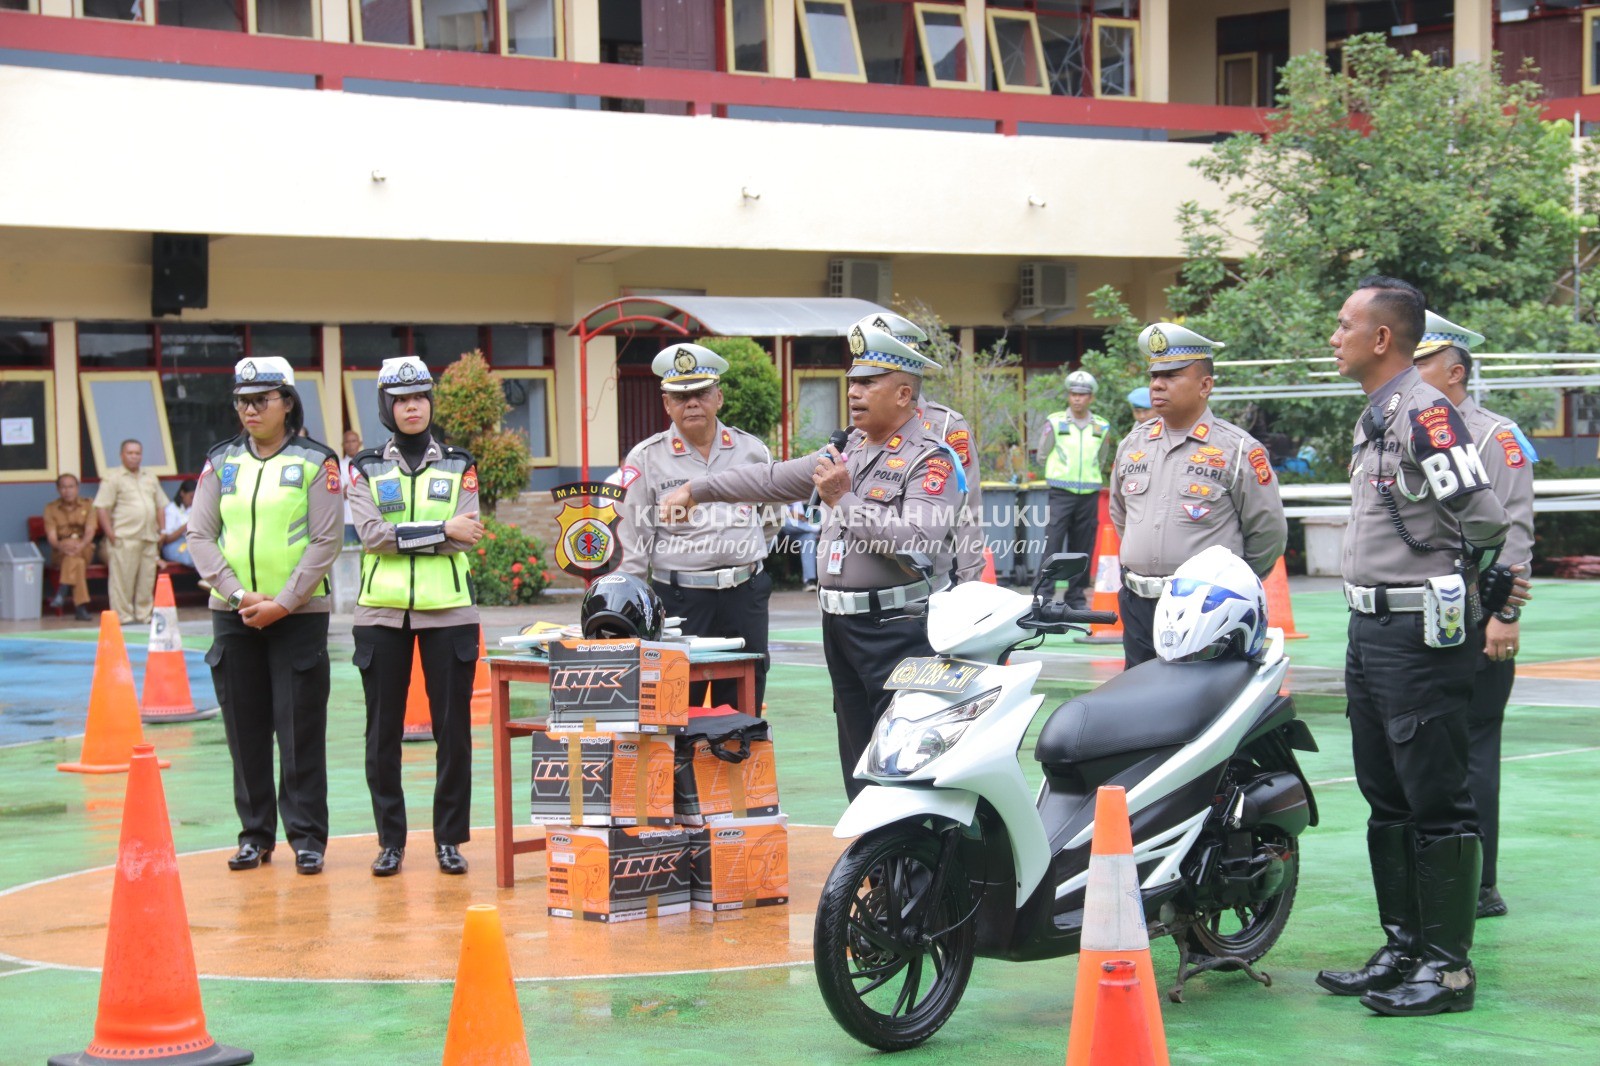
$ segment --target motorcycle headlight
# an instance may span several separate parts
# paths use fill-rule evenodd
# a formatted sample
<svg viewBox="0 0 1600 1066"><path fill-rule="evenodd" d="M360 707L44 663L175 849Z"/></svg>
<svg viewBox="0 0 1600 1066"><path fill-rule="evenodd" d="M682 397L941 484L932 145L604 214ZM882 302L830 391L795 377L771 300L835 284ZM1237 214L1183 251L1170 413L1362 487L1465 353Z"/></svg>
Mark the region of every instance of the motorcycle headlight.
<svg viewBox="0 0 1600 1066"><path fill-rule="evenodd" d="M920 719L900 717L891 712L885 714L876 726L868 754L868 771L874 775L889 777L910 775L955 746L972 722L987 711L998 699L1001 689L997 687L986 691L973 698Z"/></svg>

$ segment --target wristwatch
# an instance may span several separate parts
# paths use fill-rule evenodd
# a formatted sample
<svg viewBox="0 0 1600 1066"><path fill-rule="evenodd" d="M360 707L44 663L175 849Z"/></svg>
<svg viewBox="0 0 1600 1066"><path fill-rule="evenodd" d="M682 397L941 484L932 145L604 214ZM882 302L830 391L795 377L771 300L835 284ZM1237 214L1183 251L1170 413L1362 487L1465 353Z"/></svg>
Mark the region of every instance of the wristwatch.
<svg viewBox="0 0 1600 1066"><path fill-rule="evenodd" d="M240 608L245 592L241 587L228 597L227 602L229 608L236 611Z"/></svg>
<svg viewBox="0 0 1600 1066"><path fill-rule="evenodd" d="M1515 606L1507 605L1494 615L1497 619L1508 624L1517 622L1520 617L1520 608Z"/></svg>

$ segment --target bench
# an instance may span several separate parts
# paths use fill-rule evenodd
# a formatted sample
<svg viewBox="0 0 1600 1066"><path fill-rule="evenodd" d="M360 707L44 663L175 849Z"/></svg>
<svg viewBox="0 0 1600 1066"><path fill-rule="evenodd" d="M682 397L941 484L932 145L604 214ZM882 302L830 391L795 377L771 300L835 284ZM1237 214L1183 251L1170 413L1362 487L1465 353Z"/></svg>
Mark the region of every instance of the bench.
<svg viewBox="0 0 1600 1066"><path fill-rule="evenodd" d="M185 605L205 604L206 591L198 588L199 574L193 567L163 560L161 572L168 574L173 583L175 601ZM59 586L59 569L50 565L51 549L44 528L43 516L28 516L27 527L29 540L35 542L45 560L44 572L45 576L43 594L46 605ZM108 576L108 566L96 560L90 562L86 569L86 577L90 585L91 609L110 605L104 584ZM55 615L60 616L65 608L55 608Z"/></svg>

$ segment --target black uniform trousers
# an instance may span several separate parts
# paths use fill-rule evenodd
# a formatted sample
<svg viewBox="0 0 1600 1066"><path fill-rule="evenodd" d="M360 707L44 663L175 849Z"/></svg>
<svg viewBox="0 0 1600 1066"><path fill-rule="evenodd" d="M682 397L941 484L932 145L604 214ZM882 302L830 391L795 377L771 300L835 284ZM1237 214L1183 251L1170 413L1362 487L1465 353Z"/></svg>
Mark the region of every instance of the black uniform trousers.
<svg viewBox="0 0 1600 1066"><path fill-rule="evenodd" d="M1099 491L1081 493L1051 488L1048 495L1050 516L1041 566L1053 555L1062 552L1093 554L1097 527ZM1082 609L1086 600L1086 590L1092 577L1087 568L1069 581L1064 602Z"/></svg>
<svg viewBox="0 0 1600 1066"><path fill-rule="evenodd" d="M674 586L655 580L651 583L662 601L668 615L682 617L684 634L703 636L744 638L744 651L758 653L763 657L756 666L755 707L737 707L738 682L734 678L711 682L713 706L729 705L746 714L760 716L770 658L768 653L769 605L772 588L772 576L765 569L747 581L729 589L694 589ZM691 706L702 706L707 682L691 684L689 699Z"/></svg>
<svg viewBox="0 0 1600 1066"><path fill-rule="evenodd" d="M1422 848L1443 837L1477 833L1477 819L1467 780L1469 710L1479 635L1469 630L1465 644L1444 650L1425 645L1421 612L1398 613L1384 618L1352 612L1349 621L1345 682L1357 784L1370 807L1369 827L1375 829L1412 824Z"/></svg>
<svg viewBox="0 0 1600 1066"><path fill-rule="evenodd" d="M266 849L275 844L279 814L290 846L297 851L325 852L329 828L326 746L327 708L329 694L328 613L290 614L262 630L247 626L235 611L212 611L213 643L206 656L221 707L227 742L232 758L235 806L241 825L238 841ZM276 734L280 775L275 796L273 777L273 745Z"/></svg>
<svg viewBox="0 0 1600 1066"><path fill-rule="evenodd" d="M1158 600L1145 598L1133 592L1124 585L1118 592L1118 611L1123 631L1123 642L1126 670L1157 657L1153 640L1153 617Z"/></svg>
<svg viewBox="0 0 1600 1066"><path fill-rule="evenodd" d="M856 765L869 745L875 725L892 700L892 693L883 688L896 665L905 657L934 655L927 638L926 617L900 614L829 615L822 614L823 646L832 685L841 768L847 795L852 799L867 785L853 776Z"/></svg>
<svg viewBox="0 0 1600 1066"><path fill-rule="evenodd" d="M1501 738L1506 706L1513 687L1515 666L1514 660L1497 661L1489 658L1482 649L1483 637L1480 631L1478 656L1468 717L1468 784L1476 810L1482 843L1482 886L1496 885L1498 844L1501 755Z"/></svg>
<svg viewBox="0 0 1600 1066"><path fill-rule="evenodd" d="M414 649L420 654L436 751L436 773L433 808L433 835L436 844L460 844L470 839L471 763L471 696L479 650L479 624L473 623L445 627L412 629L408 615L404 627L354 626L355 662L362 676L366 707L366 774L380 847L405 848L407 837L407 819L402 784L401 746Z"/></svg>

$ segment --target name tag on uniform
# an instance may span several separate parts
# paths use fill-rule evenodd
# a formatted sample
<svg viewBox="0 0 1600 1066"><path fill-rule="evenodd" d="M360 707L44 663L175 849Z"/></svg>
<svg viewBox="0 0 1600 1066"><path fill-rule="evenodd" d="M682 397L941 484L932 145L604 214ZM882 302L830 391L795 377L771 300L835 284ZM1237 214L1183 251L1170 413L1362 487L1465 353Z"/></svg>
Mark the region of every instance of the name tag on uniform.
<svg viewBox="0 0 1600 1066"><path fill-rule="evenodd" d="M390 513L405 510L405 505L402 495L401 486L396 478L377 482L377 494L378 508L381 513Z"/></svg>
<svg viewBox="0 0 1600 1066"><path fill-rule="evenodd" d="M826 572L830 575L836 576L842 574L845 546L843 540L836 540L829 542L828 555L826 566Z"/></svg>
<svg viewBox="0 0 1600 1066"><path fill-rule="evenodd" d="M451 497L452 482L446 478L435 478L430 480L428 494L429 500L448 501Z"/></svg>
<svg viewBox="0 0 1600 1066"><path fill-rule="evenodd" d="M220 495L234 494L237 490L237 477L239 470L239 465L234 463L225 463L218 472Z"/></svg>
<svg viewBox="0 0 1600 1066"><path fill-rule="evenodd" d="M284 467L280 476L280 486L299 487L303 485L304 475L303 467L298 463Z"/></svg>

